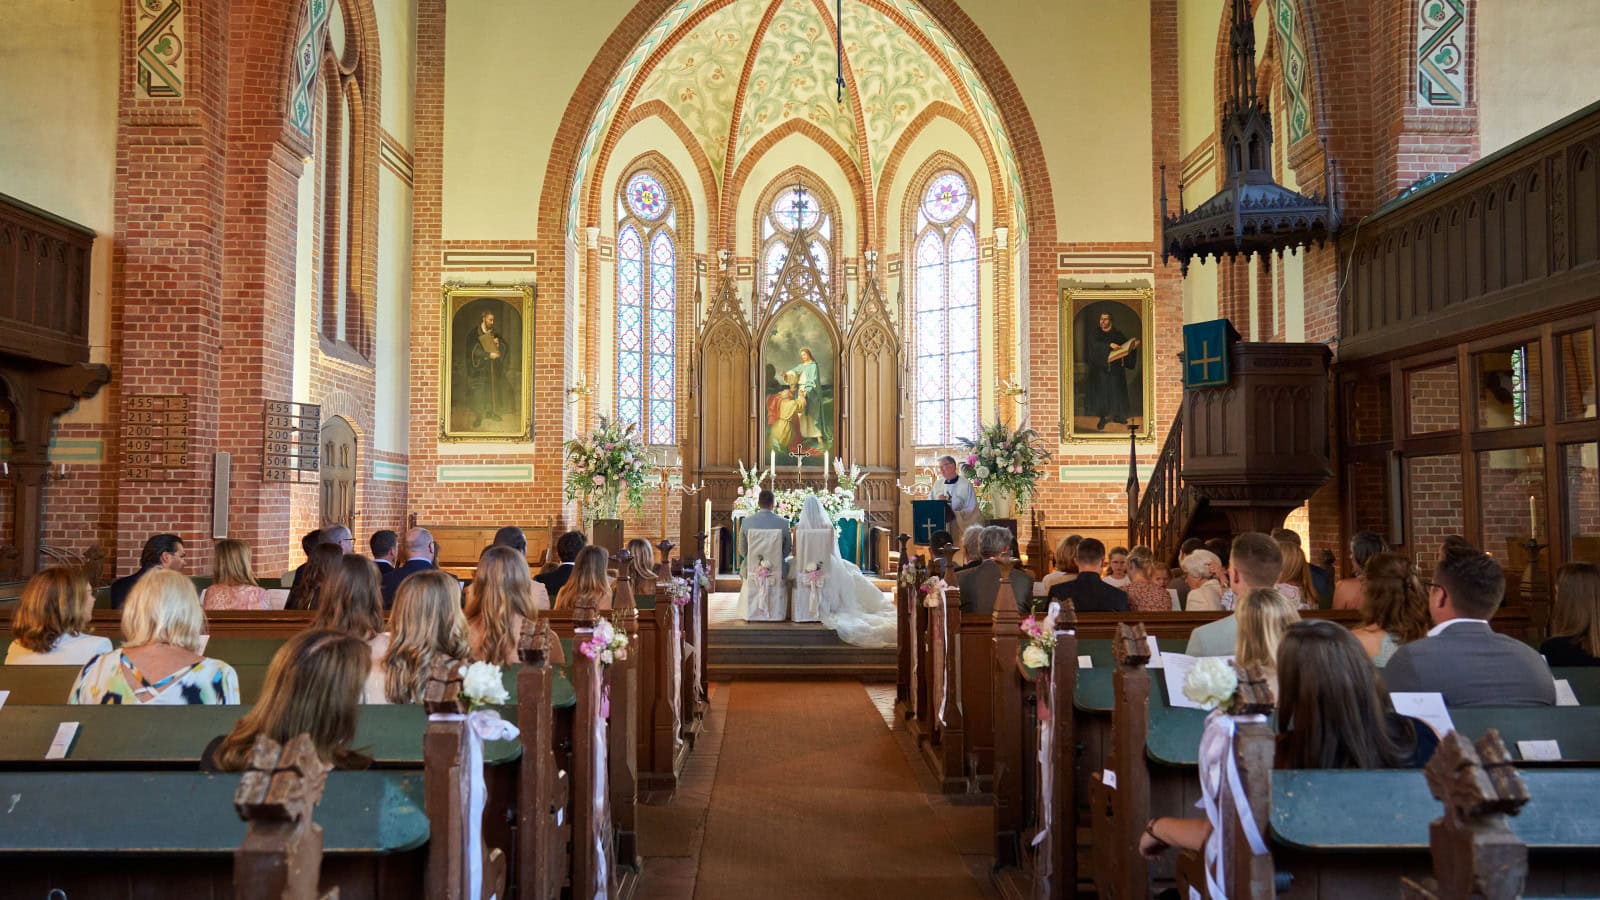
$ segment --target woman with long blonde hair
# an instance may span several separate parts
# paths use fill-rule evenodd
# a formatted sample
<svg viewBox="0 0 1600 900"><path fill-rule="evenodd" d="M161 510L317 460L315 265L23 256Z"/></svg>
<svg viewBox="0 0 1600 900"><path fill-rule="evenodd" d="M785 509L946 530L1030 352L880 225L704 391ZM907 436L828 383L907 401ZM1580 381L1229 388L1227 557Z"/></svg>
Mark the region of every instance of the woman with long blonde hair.
<svg viewBox="0 0 1600 900"><path fill-rule="evenodd" d="M1235 658L1240 666L1258 665L1270 672L1275 677L1277 650L1287 629L1300 619L1296 606L1275 589L1253 589L1234 605L1238 624Z"/></svg>
<svg viewBox="0 0 1600 900"><path fill-rule="evenodd" d="M93 603L93 597L88 581L78 571L62 566L49 566L35 574L26 585L12 621L12 639L4 660L4 665L66 665L81 666L89 660L112 649L110 639L89 634Z"/></svg>
<svg viewBox="0 0 1600 900"><path fill-rule="evenodd" d="M499 664L518 662L517 646L523 628L530 626L535 616L530 573L525 558L509 547L489 548L481 557L465 598L465 613L471 659Z"/></svg>
<svg viewBox="0 0 1600 900"><path fill-rule="evenodd" d="M628 568L631 589L640 608L649 608L653 606L657 582L657 574L654 564L654 548L644 539L636 538L627 542L626 549L631 556Z"/></svg>
<svg viewBox="0 0 1600 900"><path fill-rule="evenodd" d="M461 608L461 588L456 578L441 570L431 569L413 574L400 584L391 615L391 637L388 651L375 665L367 680L364 698L365 703L421 703L428 674L437 660L467 660L471 653L467 637L467 624Z"/></svg>
<svg viewBox="0 0 1600 900"><path fill-rule="evenodd" d="M579 598L589 598L598 609L609 609L612 589L606 569L610 557L604 548L588 546L581 551L575 561L573 574L558 594L553 607L557 610L575 610Z"/></svg>
<svg viewBox="0 0 1600 900"><path fill-rule="evenodd" d="M267 591L259 585L252 571L250 547L243 540L225 539L214 544L214 582L201 593L202 608L209 610L265 610L270 608Z"/></svg>
<svg viewBox="0 0 1600 900"><path fill-rule="evenodd" d="M1283 560L1276 589L1301 609L1313 608L1318 605L1318 596L1312 583L1308 562L1299 545L1288 541L1277 541Z"/></svg>
<svg viewBox="0 0 1600 900"><path fill-rule="evenodd" d="M303 732L310 735L320 757L340 769L365 769L372 760L346 748L355 737L359 702L372 660L366 643L347 633L324 629L313 629L296 634L281 646L270 662L259 699L227 735L214 739L200 757L203 771L241 771L247 766L256 738L263 734L282 745Z"/></svg>

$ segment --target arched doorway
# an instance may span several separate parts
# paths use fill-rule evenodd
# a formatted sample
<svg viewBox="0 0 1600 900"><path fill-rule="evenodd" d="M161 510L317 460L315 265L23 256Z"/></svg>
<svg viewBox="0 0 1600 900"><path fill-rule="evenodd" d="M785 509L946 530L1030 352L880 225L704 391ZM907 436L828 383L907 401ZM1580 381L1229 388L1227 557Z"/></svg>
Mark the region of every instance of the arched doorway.
<svg viewBox="0 0 1600 900"><path fill-rule="evenodd" d="M357 440L353 429L346 419L337 416L329 419L322 427L320 436L322 449L321 467L320 516L322 526L343 525L354 530L356 514L355 499L357 464Z"/></svg>

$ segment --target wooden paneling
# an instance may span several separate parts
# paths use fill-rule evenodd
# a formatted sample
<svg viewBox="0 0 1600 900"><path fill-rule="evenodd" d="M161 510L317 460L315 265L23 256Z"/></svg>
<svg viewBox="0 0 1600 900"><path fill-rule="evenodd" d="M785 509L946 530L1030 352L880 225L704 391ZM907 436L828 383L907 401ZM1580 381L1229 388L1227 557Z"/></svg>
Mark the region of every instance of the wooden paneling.
<svg viewBox="0 0 1600 900"><path fill-rule="evenodd" d="M899 468L899 363L896 342L888 328L877 323L859 330L850 341L846 374L849 394L848 409L845 425L850 462L873 468L882 467Z"/></svg>
<svg viewBox="0 0 1600 900"><path fill-rule="evenodd" d="M733 321L725 320L710 327L702 344L702 376L694 406L698 410L700 427L701 464L703 468L733 468L741 458L750 461L751 350L748 336Z"/></svg>
<svg viewBox="0 0 1600 900"><path fill-rule="evenodd" d="M61 365L84 363L88 358L88 308L90 285L90 258L94 235L92 231L0 194L0 351L28 360Z"/></svg>

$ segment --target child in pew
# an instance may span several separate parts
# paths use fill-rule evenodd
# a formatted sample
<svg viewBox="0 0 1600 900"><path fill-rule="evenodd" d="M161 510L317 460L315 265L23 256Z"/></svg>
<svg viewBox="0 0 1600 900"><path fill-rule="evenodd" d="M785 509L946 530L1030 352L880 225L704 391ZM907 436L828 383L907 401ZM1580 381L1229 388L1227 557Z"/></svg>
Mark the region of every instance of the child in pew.
<svg viewBox="0 0 1600 900"><path fill-rule="evenodd" d="M1171 597L1165 587L1164 576L1159 583L1156 577L1164 575L1164 567L1157 565L1152 552L1149 547L1137 546L1128 554L1128 564L1131 578L1126 590L1130 610L1144 612L1172 612Z"/></svg>
<svg viewBox="0 0 1600 900"><path fill-rule="evenodd" d="M1600 568L1590 562L1566 563L1560 568L1557 578L1554 615L1551 630L1552 636L1541 644L1540 651L1551 666L1600 666Z"/></svg>
<svg viewBox="0 0 1600 900"><path fill-rule="evenodd" d="M611 585L606 570L609 556L604 548L589 546L579 553L575 562L573 574L557 595L554 604L554 610L569 611L576 608L580 598L586 598L591 605L601 610L609 610L611 606Z"/></svg>
<svg viewBox="0 0 1600 900"><path fill-rule="evenodd" d="M388 650L390 635L382 629L384 624L380 574L375 563L369 559L352 554L342 556L321 588L311 627L333 630L348 634L367 644L374 660L381 658Z"/></svg>
<svg viewBox="0 0 1600 900"><path fill-rule="evenodd" d="M94 599L89 583L79 572L63 566L50 566L35 574L26 585L12 621L12 639L4 661L4 665L40 665L81 666L92 658L112 650L110 639L89 634Z"/></svg>
<svg viewBox="0 0 1600 900"><path fill-rule="evenodd" d="M481 556L472 581L466 592L465 613L471 658L500 665L518 662L517 646L523 629L531 626L536 614L533 604L533 585L525 560L508 547L492 547ZM579 555L579 561L569 585L581 578L583 554L592 549L604 557L605 551L597 548L586 548Z"/></svg>
<svg viewBox="0 0 1600 900"><path fill-rule="evenodd" d="M210 772L236 772L246 769L256 738L262 734L281 744L301 733L309 733L320 757L338 769L366 769L373 760L347 747L356 734L359 700L372 662L367 644L347 633L325 629L312 629L293 636L278 649L269 665L260 698L227 735L218 736L208 743L201 756L200 769Z"/></svg>
<svg viewBox="0 0 1600 900"><path fill-rule="evenodd" d="M236 705L240 702L237 676L231 665L200 655L205 620L192 580L176 570L154 569L136 582L121 613L121 623L124 645L120 651L112 650L93 658L81 669L68 698L68 704Z"/></svg>
<svg viewBox="0 0 1600 900"><path fill-rule="evenodd" d="M214 581L201 594L202 608L209 610L265 610L270 608L267 590L258 585L251 566L251 552L248 544L241 540L225 539L214 544Z"/></svg>
<svg viewBox="0 0 1600 900"><path fill-rule="evenodd" d="M1323 620L1307 620L1290 625L1277 651L1278 672L1277 729L1274 767L1281 769L1386 769L1423 767L1438 747L1438 739L1425 723L1396 713L1360 642L1339 624ZM1153 860L1172 847L1199 851L1213 835L1213 825L1205 818L1158 817L1151 820L1140 840L1140 853ZM1213 776L1201 772L1202 785L1216 783ZM1207 723L1208 733L1215 718L1226 714L1218 710Z"/></svg>
<svg viewBox="0 0 1600 900"><path fill-rule="evenodd" d="M1361 622L1350 629L1376 667L1384 666L1401 645L1424 638L1429 628L1427 602L1420 582L1413 573L1410 561L1402 554L1386 553L1376 555L1369 560L1364 574Z"/></svg>
<svg viewBox="0 0 1600 900"><path fill-rule="evenodd" d="M438 569L420 571L403 581L397 591L390 621L391 637L387 653L375 662L365 682L362 702L370 704L393 703L406 704L422 702L428 674L437 659L467 660L470 655L467 624L461 608L461 587L456 578Z"/></svg>

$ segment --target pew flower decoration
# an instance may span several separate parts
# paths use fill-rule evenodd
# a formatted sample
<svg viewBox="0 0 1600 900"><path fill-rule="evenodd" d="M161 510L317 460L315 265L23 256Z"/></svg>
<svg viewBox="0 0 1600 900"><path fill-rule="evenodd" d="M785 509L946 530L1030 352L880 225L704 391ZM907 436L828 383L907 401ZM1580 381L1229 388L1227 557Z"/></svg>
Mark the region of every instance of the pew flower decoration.
<svg viewBox="0 0 1600 900"><path fill-rule="evenodd" d="M825 579L821 562L812 562L802 575L802 582L813 589L820 587Z"/></svg>
<svg viewBox="0 0 1600 900"><path fill-rule="evenodd" d="M486 662L473 662L463 667L463 679L460 694L468 700L473 710L488 706L501 705L509 702L509 695L503 683L501 666Z"/></svg>
<svg viewBox="0 0 1600 900"><path fill-rule="evenodd" d="M764 557L758 559L754 572L756 577L763 580L768 579L772 576L773 572L770 562Z"/></svg>
<svg viewBox="0 0 1600 900"><path fill-rule="evenodd" d="M629 641L626 630L616 623L602 619L596 623L592 637L579 646L579 651L591 659L597 659L608 666L614 662L626 660Z"/></svg>
<svg viewBox="0 0 1600 900"><path fill-rule="evenodd" d="M567 473L564 490L564 499L582 501L586 520L617 518L620 498L625 495L630 508L637 511L642 505L647 487L656 482L651 479L653 468L649 450L639 437L633 424L620 426L601 415L598 427L588 435L570 441L565 445Z"/></svg>
<svg viewBox="0 0 1600 900"><path fill-rule="evenodd" d="M923 606L930 608L937 608L948 589L947 581L938 576L931 576L923 582L919 589L924 595Z"/></svg>
<svg viewBox="0 0 1600 900"><path fill-rule="evenodd" d="M1031 616L1024 618L1020 624L1020 629L1027 641L1022 650L1021 657L1023 664L1031 669L1045 669L1050 667L1057 641L1055 636L1057 615L1059 607L1052 603L1051 611L1041 618Z"/></svg>
<svg viewBox="0 0 1600 900"><path fill-rule="evenodd" d="M680 607L689 604L692 593L690 582L684 577L674 577L669 580L666 586L667 592L673 604Z"/></svg>
<svg viewBox="0 0 1600 900"><path fill-rule="evenodd" d="M1196 661L1187 674L1182 689L1184 696L1208 710L1213 710L1229 701L1238 689L1237 674L1231 662L1221 657L1205 657Z"/></svg>

